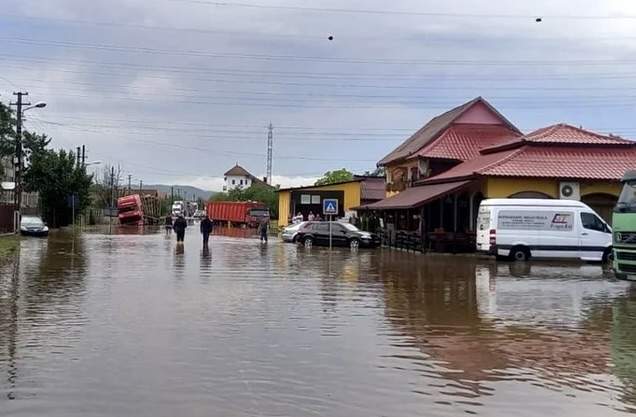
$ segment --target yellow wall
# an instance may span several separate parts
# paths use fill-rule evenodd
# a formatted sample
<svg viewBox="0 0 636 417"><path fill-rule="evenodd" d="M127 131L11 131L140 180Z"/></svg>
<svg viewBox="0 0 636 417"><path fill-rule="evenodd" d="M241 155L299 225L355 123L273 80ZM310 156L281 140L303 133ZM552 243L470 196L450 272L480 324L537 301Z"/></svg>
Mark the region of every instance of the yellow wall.
<svg viewBox="0 0 636 417"><path fill-rule="evenodd" d="M344 194L344 212L349 211L355 207L360 206L361 202L361 183L356 181L347 183L317 187L297 188L292 191L342 191ZM287 218L290 212L291 198L291 191L281 191L278 193L279 197L279 226L285 226L289 224L289 219Z"/></svg>
<svg viewBox="0 0 636 417"><path fill-rule="evenodd" d="M486 179L484 193L487 198L505 198L517 193L527 191L532 191L544 193L554 198L558 198L558 181L553 180L514 178L495 178L491 177Z"/></svg>
<svg viewBox="0 0 636 417"><path fill-rule="evenodd" d="M596 193L600 193L609 194L618 197L622 189L620 182L600 181L593 182L581 183L581 196Z"/></svg>
<svg viewBox="0 0 636 417"><path fill-rule="evenodd" d="M558 198L559 194L559 185L562 179L543 179L521 178L503 178L491 177L486 179L484 193L487 198L506 198L514 194L521 192L533 191L547 194L554 198ZM581 197L593 193L604 193L613 195L617 197L620 193L621 188L620 183L608 181L590 181L586 182L580 182L581 188Z"/></svg>
<svg viewBox="0 0 636 417"><path fill-rule="evenodd" d="M278 224L280 226L288 226L289 222L288 216L290 212L291 196L291 192L287 191L280 191L278 194L278 203L279 207L278 211L279 215Z"/></svg>

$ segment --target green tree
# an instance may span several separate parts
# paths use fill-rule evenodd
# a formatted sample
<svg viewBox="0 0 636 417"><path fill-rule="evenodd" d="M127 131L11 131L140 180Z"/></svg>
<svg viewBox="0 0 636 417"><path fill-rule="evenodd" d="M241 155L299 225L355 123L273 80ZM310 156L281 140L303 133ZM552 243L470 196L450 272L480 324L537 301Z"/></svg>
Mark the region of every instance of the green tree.
<svg viewBox="0 0 636 417"><path fill-rule="evenodd" d="M353 179L353 174L349 171L344 168L340 169L341 170L327 171L321 178L316 181L314 185L318 186L321 185L326 185L336 183L349 181Z"/></svg>
<svg viewBox="0 0 636 417"><path fill-rule="evenodd" d="M43 217L52 227L65 226L72 222L72 210L68 206L67 201L68 195L75 194L79 195L79 207L76 207L76 213L80 212L90 204L90 189L92 182L92 175L88 175L84 167L79 167L73 152L67 152L63 150L55 151L40 146L43 142L34 138L33 147L28 149L30 162L25 171L24 178L25 190L39 193ZM44 136L39 138L46 140Z"/></svg>
<svg viewBox="0 0 636 417"><path fill-rule="evenodd" d="M2 103L0 103L0 159L14 155L15 149L15 140L14 142L15 134L13 128L14 120L10 108ZM0 163L0 177L4 174L2 171L3 167Z"/></svg>

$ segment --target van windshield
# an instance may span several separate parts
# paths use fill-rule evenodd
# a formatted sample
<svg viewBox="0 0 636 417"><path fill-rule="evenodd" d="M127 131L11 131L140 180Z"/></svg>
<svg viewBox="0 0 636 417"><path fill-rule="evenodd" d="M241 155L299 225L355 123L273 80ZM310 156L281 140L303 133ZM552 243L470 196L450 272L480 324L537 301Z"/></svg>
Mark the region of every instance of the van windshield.
<svg viewBox="0 0 636 417"><path fill-rule="evenodd" d="M636 212L636 181L624 183L623 189L618 200L616 207L616 211L621 212Z"/></svg>

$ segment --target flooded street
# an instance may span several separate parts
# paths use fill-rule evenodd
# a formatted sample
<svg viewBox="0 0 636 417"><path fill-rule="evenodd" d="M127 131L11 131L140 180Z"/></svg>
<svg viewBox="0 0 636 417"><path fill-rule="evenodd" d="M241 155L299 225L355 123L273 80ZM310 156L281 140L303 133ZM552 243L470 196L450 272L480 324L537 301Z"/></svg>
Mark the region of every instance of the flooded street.
<svg viewBox="0 0 636 417"><path fill-rule="evenodd" d="M209 252L201 250L198 233L190 229L183 252L160 232L140 235L133 231L110 235L89 231L74 239L67 233L53 233L49 239L23 239L19 262L0 266L0 415L21 416L444 416L475 414L487 416L611 416L636 412L636 286L615 279L598 265L512 264L449 256L431 257L388 251L306 249L272 239L266 247L253 238L214 235Z"/></svg>

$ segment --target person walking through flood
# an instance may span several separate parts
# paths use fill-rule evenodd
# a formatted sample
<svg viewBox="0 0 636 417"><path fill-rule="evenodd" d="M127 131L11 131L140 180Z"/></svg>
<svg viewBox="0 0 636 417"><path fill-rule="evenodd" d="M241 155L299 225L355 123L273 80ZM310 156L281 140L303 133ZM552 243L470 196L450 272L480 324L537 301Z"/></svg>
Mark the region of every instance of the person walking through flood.
<svg viewBox="0 0 636 417"><path fill-rule="evenodd" d="M268 235L269 221L268 219L264 219L259 223L258 232L259 230L260 239L261 243L267 243L268 241Z"/></svg>
<svg viewBox="0 0 636 417"><path fill-rule="evenodd" d="M165 219L165 226L166 234L171 234L173 226L173 223L171 215L167 215Z"/></svg>
<svg viewBox="0 0 636 417"><path fill-rule="evenodd" d="M173 228L177 236L177 243L179 244L183 244L184 240L185 231L187 227L187 222L183 216L184 215L179 215L177 219L174 221Z"/></svg>
<svg viewBox="0 0 636 417"><path fill-rule="evenodd" d="M213 223L209 218L207 214L206 214L203 220L201 221L200 226L200 231L203 237L203 247L206 248L208 247L208 243L209 237L213 230Z"/></svg>

